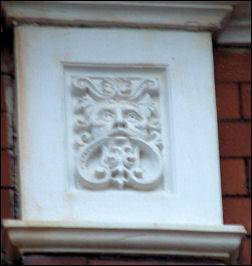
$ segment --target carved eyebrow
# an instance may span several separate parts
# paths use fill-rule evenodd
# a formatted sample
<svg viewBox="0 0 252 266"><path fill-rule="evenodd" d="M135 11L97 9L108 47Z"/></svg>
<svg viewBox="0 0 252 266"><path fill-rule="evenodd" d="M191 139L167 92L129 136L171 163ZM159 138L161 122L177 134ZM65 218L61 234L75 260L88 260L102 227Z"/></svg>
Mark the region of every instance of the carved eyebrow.
<svg viewBox="0 0 252 266"><path fill-rule="evenodd" d="M132 109L128 109L124 111L126 112L130 112L138 114L138 112L136 110Z"/></svg>
<svg viewBox="0 0 252 266"><path fill-rule="evenodd" d="M144 116L142 114L142 110L136 110L132 108L133 109L129 108L127 109L126 110L125 108L124 113L128 113L131 112L136 114L140 116Z"/></svg>

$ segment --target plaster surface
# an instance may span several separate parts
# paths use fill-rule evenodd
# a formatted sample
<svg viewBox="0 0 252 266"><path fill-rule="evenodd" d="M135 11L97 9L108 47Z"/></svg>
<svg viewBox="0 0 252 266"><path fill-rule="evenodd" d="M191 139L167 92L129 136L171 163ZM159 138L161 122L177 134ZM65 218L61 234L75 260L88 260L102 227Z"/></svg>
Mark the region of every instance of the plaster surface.
<svg viewBox="0 0 252 266"><path fill-rule="evenodd" d="M17 63L19 151L22 219L38 221L71 221L106 222L153 223L209 225L222 225L222 211L217 129L211 37L210 33L175 31L124 29L61 28L53 27L19 26L16 30L16 55ZM99 169L106 145L114 145L122 135L127 141L132 138L133 147L138 147L138 164L122 168L123 159L119 159L119 169L102 170L110 172L101 183L101 189L94 184L95 170L98 177L105 174ZM73 125L77 114L81 112L85 118L85 107L82 111L73 108L74 102L84 95L89 97L87 102L95 107L88 117L92 124L88 129L96 141L101 138L101 143L97 146L90 142L90 156L83 155L85 147L72 148L79 129ZM123 109L129 116L129 108L134 114L130 123L125 120L104 123L104 118L99 123L94 121L97 112L104 111L104 101L111 101L106 103L108 120L114 115L120 117ZM157 122L160 126L156 135L161 135L156 145L150 138L150 129ZM72 76L84 79L95 77L90 84L79 85L71 82ZM105 181L113 177L128 176L132 183ZM132 177L135 168L145 168L147 173L142 173L142 179ZM79 161L91 160L90 168L84 170L77 166ZM148 118L147 111L153 102L156 106L157 112ZM112 98L106 91L110 89L111 84L119 90ZM122 80L126 78L134 79L131 91ZM95 94L95 88L105 90L105 98ZM143 82L147 79L153 81L147 86L136 82L135 78ZM138 129L132 121L138 119L143 112L142 124L138 122ZM100 85L101 80L105 81L105 88ZM127 128L122 129L114 128L123 125ZM146 123L147 118L154 122L151 127L150 120ZM87 134L82 140L89 139ZM92 179L91 185L86 181ZM139 110L147 107L144 112ZM121 82L119 87L115 82ZM89 178L86 171L91 173Z"/></svg>

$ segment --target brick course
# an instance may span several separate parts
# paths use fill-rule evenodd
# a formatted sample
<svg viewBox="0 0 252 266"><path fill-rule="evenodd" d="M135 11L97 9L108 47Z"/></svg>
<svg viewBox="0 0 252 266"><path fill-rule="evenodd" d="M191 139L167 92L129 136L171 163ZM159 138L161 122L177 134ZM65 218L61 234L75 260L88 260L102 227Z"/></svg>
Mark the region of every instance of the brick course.
<svg viewBox="0 0 252 266"><path fill-rule="evenodd" d="M12 51L13 39L13 35L10 31L6 32L1 32L1 85L1 265L5 265L4 256L5 251L5 247L3 244L3 236L2 219L9 218L13 218L14 210L13 211L14 201L14 190L10 189L11 181L12 170L11 165L11 159L10 152L14 153L13 152L13 147L11 135L11 127L10 123L12 117L6 101L7 96L13 93L13 78L14 64Z"/></svg>
<svg viewBox="0 0 252 266"><path fill-rule="evenodd" d="M9 114L5 112L1 112L1 147L2 149L6 148L10 148L11 146L9 141L10 119Z"/></svg>
<svg viewBox="0 0 252 266"><path fill-rule="evenodd" d="M246 228L248 235L251 235L251 200L248 198L243 197L245 198L223 198L223 203L224 223L227 224L242 224Z"/></svg>
<svg viewBox="0 0 252 266"><path fill-rule="evenodd" d="M216 87L216 96L217 108L218 118L221 119L239 119L240 117L240 112L239 93L238 84L217 84Z"/></svg>
<svg viewBox="0 0 252 266"><path fill-rule="evenodd" d="M222 159L221 162L221 173L222 189L222 193L226 195L226 194L233 195L246 195L248 191L247 192L246 171L246 166L244 160L240 159Z"/></svg>
<svg viewBox="0 0 252 266"><path fill-rule="evenodd" d="M13 34L12 30L7 29L9 30L4 30L4 32L1 32L1 73L13 73L14 71L13 49Z"/></svg>
<svg viewBox="0 0 252 266"><path fill-rule="evenodd" d="M4 230L1 226L1 253L3 251L4 247L4 239L5 241L4 236Z"/></svg>
<svg viewBox="0 0 252 266"><path fill-rule="evenodd" d="M250 192L251 195L251 159L249 159L248 162L248 185Z"/></svg>
<svg viewBox="0 0 252 266"><path fill-rule="evenodd" d="M247 119L251 119L251 84L242 84L241 88L242 92L242 107L243 117Z"/></svg>
<svg viewBox="0 0 252 266"><path fill-rule="evenodd" d="M129 260L130 261L120 260L100 260L94 259L96 260L90 260L89 265L163 265L159 262L157 261L144 261L146 260L141 261Z"/></svg>
<svg viewBox="0 0 252 266"><path fill-rule="evenodd" d="M241 261L242 265L251 265L251 238L246 238L248 239L244 239L242 247L241 256Z"/></svg>
<svg viewBox="0 0 252 266"><path fill-rule="evenodd" d="M5 79L4 75L1 75L1 111L7 111L6 103L5 98Z"/></svg>
<svg viewBox="0 0 252 266"><path fill-rule="evenodd" d="M6 186L11 186L11 157L9 151L1 151L1 186L5 187Z"/></svg>
<svg viewBox="0 0 252 266"><path fill-rule="evenodd" d="M27 255L29 256L23 256L22 263L23 261L23 265L88 265L87 263L87 259L82 257L66 256L55 256L35 255L31 256Z"/></svg>
<svg viewBox="0 0 252 266"><path fill-rule="evenodd" d="M135 258L132 256L125 256L121 257L115 254L116 259L113 259L113 255L110 255L110 258L98 258L92 259L88 254L86 258L83 254L83 257L78 255L66 256L56 255L58 256L48 255L50 256L42 255L26 255L22 257L22 264L25 265L222 265L224 264L214 260L209 261L205 259L200 260L198 259L186 259L163 257L164 258L154 257L149 257L147 256L143 258Z"/></svg>
<svg viewBox="0 0 252 266"><path fill-rule="evenodd" d="M1 187L1 220L7 218L13 218L12 201L13 203L13 191L10 189L2 189Z"/></svg>
<svg viewBox="0 0 252 266"><path fill-rule="evenodd" d="M251 123L235 122L236 123L228 122L223 122L219 123L219 134L220 154L221 156L232 157L232 156L243 157L247 157L251 156Z"/></svg>
<svg viewBox="0 0 252 266"><path fill-rule="evenodd" d="M215 76L216 82L251 82L251 53L250 49L245 49L219 48L214 51Z"/></svg>

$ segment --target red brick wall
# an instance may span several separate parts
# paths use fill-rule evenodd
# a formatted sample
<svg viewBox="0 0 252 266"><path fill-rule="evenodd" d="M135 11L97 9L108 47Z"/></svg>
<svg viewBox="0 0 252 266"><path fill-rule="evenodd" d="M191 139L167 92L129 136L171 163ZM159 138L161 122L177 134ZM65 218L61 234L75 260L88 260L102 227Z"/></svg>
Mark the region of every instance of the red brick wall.
<svg viewBox="0 0 252 266"><path fill-rule="evenodd" d="M229 224L243 224L248 232L243 245L241 260L242 264L251 264L251 49L225 48L216 48L214 52L217 108L219 124L219 138L221 165L223 203L224 223Z"/></svg>
<svg viewBox="0 0 252 266"><path fill-rule="evenodd" d="M14 71L12 45L13 47L13 36L12 31L7 31L5 32L1 32L1 90L1 222L3 218L15 218L16 216L15 211L16 209L14 205L16 201L15 198L16 193L15 186L15 169L14 134L13 107L14 101L13 97L14 89ZM2 221L1 224L1 265L3 261L3 234Z"/></svg>
<svg viewBox="0 0 252 266"><path fill-rule="evenodd" d="M251 83L250 71L251 67L250 49L246 48L242 49L234 48L217 48L214 51L217 104L218 112L221 166L223 199L224 221L227 224L243 224L246 228L248 233L244 242L241 254L241 264L246 265L251 263L251 179ZM12 32L4 34L4 43L1 48L1 166L1 218L16 218L18 209L17 202L17 193L15 187L16 177L15 173L16 159L14 155L15 139L15 130L11 105L14 99L10 96L14 93L14 71L12 51L13 40L12 39ZM88 264L93 265L116 265L120 264L129 265L171 265L214 264L214 261L190 259L188 258L129 256L109 255L86 255L49 255L45 256L31 255L22 257L22 263L25 265L84 265ZM1 244L1 254L4 253L2 242Z"/></svg>

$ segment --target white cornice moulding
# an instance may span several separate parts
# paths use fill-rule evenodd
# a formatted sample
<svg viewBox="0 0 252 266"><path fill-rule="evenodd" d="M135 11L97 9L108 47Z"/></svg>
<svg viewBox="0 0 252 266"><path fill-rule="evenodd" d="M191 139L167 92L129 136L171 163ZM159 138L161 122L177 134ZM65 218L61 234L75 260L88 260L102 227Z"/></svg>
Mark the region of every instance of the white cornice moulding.
<svg viewBox="0 0 252 266"><path fill-rule="evenodd" d="M250 44L251 42L251 22L250 20L242 21L237 20L229 23L228 27L224 30L221 33L218 37L217 40L218 43L223 45L228 44L238 45L241 44Z"/></svg>
<svg viewBox="0 0 252 266"><path fill-rule="evenodd" d="M229 20L223 27L222 29L215 37L217 43L223 45L242 45L240 46L246 45L250 45L251 43L251 1L236 1L238 2L232 4L234 8L232 14L232 15Z"/></svg>
<svg viewBox="0 0 252 266"><path fill-rule="evenodd" d="M6 241L8 250L8 260L13 262L20 254L31 253L63 252L84 253L109 253L132 254L167 255L179 255L210 258L222 260L229 264L236 264L243 235L246 233L243 226L234 225L206 226L181 226L175 225L166 226L140 225L136 224L131 225L93 224L80 224L53 222L29 222L10 220L4 220L4 226L8 232L8 241Z"/></svg>
<svg viewBox="0 0 252 266"><path fill-rule="evenodd" d="M250 1L2 1L2 6L6 13L8 22L15 24L29 23L35 23L45 25L76 26L131 27L172 29L193 30L201 30L214 32L218 33L215 39L217 43L224 45L249 45L251 42L251 15L249 11L251 8Z"/></svg>
<svg viewBox="0 0 252 266"><path fill-rule="evenodd" d="M232 4L227 4L225 1L220 3L215 1L214 3L201 1L190 1L189 3L176 1L124 1L47 1L3 1L3 6L9 20L15 23L36 23L53 25L78 26L92 25L95 26L120 26L143 27L153 27L192 30L204 30L213 31L220 30L223 24L231 15L233 8Z"/></svg>

